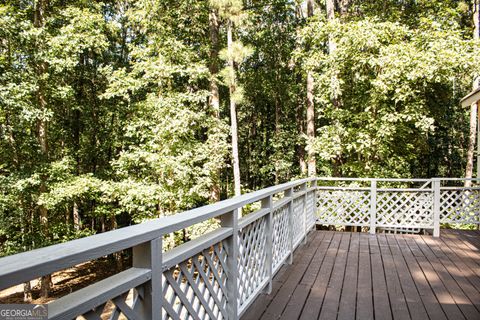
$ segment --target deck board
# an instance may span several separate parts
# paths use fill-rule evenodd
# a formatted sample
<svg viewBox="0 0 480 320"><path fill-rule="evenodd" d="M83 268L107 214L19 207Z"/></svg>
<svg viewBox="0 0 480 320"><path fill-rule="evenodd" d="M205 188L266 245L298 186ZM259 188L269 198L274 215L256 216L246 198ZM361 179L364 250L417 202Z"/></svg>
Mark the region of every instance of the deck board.
<svg viewBox="0 0 480 320"><path fill-rule="evenodd" d="M350 244L349 250L347 256L347 263L345 271L345 275L343 287L341 292L340 303L338 313L338 320L355 319L356 309L357 290L358 280L358 266L359 244L359 233L351 233Z"/></svg>
<svg viewBox="0 0 480 320"><path fill-rule="evenodd" d="M387 237L387 240L390 246L392 256L402 290L402 295L404 295L410 314L411 320L419 320L428 319L427 312L418 290L406 264L397 241L395 237Z"/></svg>
<svg viewBox="0 0 480 320"><path fill-rule="evenodd" d="M315 281L311 287L310 292L299 319L308 319L317 318L320 312L320 311L331 275L340 243L341 234L337 233L333 234L329 242L329 246L326 252L326 255L320 268Z"/></svg>
<svg viewBox="0 0 480 320"><path fill-rule="evenodd" d="M418 236L420 237L415 237L415 241L419 244L419 246L423 252L424 251L426 257L431 265L437 273L439 277L452 297L456 305L458 305L465 318L469 320L476 320L480 319L480 314L478 311L462 290L449 272L437 258L433 252L429 245L426 244L422 236Z"/></svg>
<svg viewBox="0 0 480 320"><path fill-rule="evenodd" d="M347 259L348 248L350 240L350 233L343 233L333 269L324 298L323 306L320 311L319 320L328 320L336 317L338 312L339 303L345 277L345 270Z"/></svg>
<svg viewBox="0 0 480 320"><path fill-rule="evenodd" d="M377 237L380 246L381 256L383 262L383 266L385 273L388 295L390 299L390 304L393 317L394 320L406 320L410 319L409 312L405 298L401 286L390 249L387 242L386 236L380 233Z"/></svg>
<svg viewBox="0 0 480 320"><path fill-rule="evenodd" d="M429 236L382 234L372 235L357 233L326 231L315 231L310 234L308 243L299 247L294 254L294 261L292 265L284 265L273 279L273 286L271 294L261 294L245 313L241 320L270 319L395 319L480 319L480 231L442 230L440 239Z"/></svg>
<svg viewBox="0 0 480 320"><path fill-rule="evenodd" d="M401 249L401 252L404 259L409 270L416 287L419 293L420 297L430 319L434 319L443 320L447 318L429 283L416 259L407 243L407 240L402 236L397 236L396 239Z"/></svg>
<svg viewBox="0 0 480 320"><path fill-rule="evenodd" d="M373 300L372 285L372 278L371 269L369 248L368 243L368 235L364 233L360 235L360 247L358 269L358 275L357 292L362 294L357 294L356 309L356 320L373 320L374 318Z"/></svg>

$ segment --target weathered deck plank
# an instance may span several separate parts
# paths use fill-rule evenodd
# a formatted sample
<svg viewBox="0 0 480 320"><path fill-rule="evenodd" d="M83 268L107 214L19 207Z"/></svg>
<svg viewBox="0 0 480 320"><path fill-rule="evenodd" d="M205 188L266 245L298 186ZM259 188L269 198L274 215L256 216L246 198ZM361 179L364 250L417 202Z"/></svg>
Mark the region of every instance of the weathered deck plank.
<svg viewBox="0 0 480 320"><path fill-rule="evenodd" d="M401 248L401 252L410 272L410 273L418 291L421 299L429 316L430 319L434 319L443 320L447 318L429 283L416 259L412 252L407 244L406 239L402 236L397 236L396 238L397 242Z"/></svg>
<svg viewBox="0 0 480 320"><path fill-rule="evenodd" d="M348 249L350 240L350 233L343 233L342 237L335 262L330 280L325 294L323 306L320 311L319 320L327 320L335 318L337 316L341 293L345 277L345 270L347 258Z"/></svg>
<svg viewBox="0 0 480 320"><path fill-rule="evenodd" d="M382 260L381 253L376 237L370 237L370 242L371 254L370 256L372 268L372 284L374 303L374 314L376 319L383 319L388 320L392 319L392 313L388 293L383 261Z"/></svg>
<svg viewBox="0 0 480 320"><path fill-rule="evenodd" d="M456 305L458 305L465 318L469 320L476 320L480 319L480 314L478 311L459 286L452 276L448 271L440 262L435 255L431 249L424 241L422 236L418 236L420 237L415 237L415 241L419 244L420 249L424 252L426 257L433 268L436 272L446 288L452 297Z"/></svg>
<svg viewBox="0 0 480 320"><path fill-rule="evenodd" d="M283 266L274 279L272 293L261 295L246 312L241 320L270 319L428 319L480 319L480 232L476 231L442 230L442 238L436 239L429 236L407 235L370 235L362 233L347 233L327 231L315 231L309 238L307 245L300 246L295 253L295 264Z"/></svg>
<svg viewBox="0 0 480 320"><path fill-rule="evenodd" d="M338 319L341 320L355 319L356 309L357 287L358 283L359 243L359 233L352 233L350 241L350 245L347 258L347 263L345 273L345 277L343 286L341 294L340 302L338 314Z"/></svg>
<svg viewBox="0 0 480 320"><path fill-rule="evenodd" d="M399 246L396 240L396 237L387 237L388 242L398 276L401 287L405 296L405 300L407 304L412 320L421 320L428 319L428 316L426 310L414 281L404 260Z"/></svg>
<svg viewBox="0 0 480 320"><path fill-rule="evenodd" d="M360 234L360 250L359 254L358 277L357 292L361 294L357 294L356 309L356 320L373 320L374 318L373 300L372 283L372 279L370 259L369 246L368 244L369 240L369 235L364 233Z"/></svg>
<svg viewBox="0 0 480 320"><path fill-rule="evenodd" d="M306 302L303 309L300 319L317 319L320 311L331 275L337 254L339 245L340 244L341 234L335 233L332 239L329 244L329 248L327 250L326 256L323 262L316 279L311 288L310 293Z"/></svg>

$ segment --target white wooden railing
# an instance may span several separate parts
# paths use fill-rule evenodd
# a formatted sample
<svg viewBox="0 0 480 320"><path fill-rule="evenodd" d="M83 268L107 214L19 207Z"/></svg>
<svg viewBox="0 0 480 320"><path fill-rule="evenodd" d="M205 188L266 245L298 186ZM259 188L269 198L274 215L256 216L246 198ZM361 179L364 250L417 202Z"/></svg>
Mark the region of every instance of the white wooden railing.
<svg viewBox="0 0 480 320"><path fill-rule="evenodd" d="M99 319L103 318L118 319L122 314L129 319L238 319L261 292L271 290L273 276L285 262L291 263L294 250L302 241L306 242L307 234L315 225L316 180L312 178L292 182L272 187L171 216L129 227L7 257L0 259L0 290L98 258L132 247L133 257L133 267L52 302L48 306L49 319L74 319L80 316L86 319ZM162 252L162 240L165 235L213 218L220 219L220 226L215 230L166 252ZM237 217L240 208L256 202L261 202L260 209L241 218Z"/></svg>
<svg viewBox="0 0 480 320"><path fill-rule="evenodd" d="M310 178L279 185L203 207L129 227L7 257L0 259L0 290L95 259L130 248L133 254L133 267L49 303L49 319L74 319L82 315L84 319L119 318L121 314L131 319L238 319L261 292L270 292L272 284L272 278L284 263L292 263L294 249L307 239L308 232L317 224L367 227L374 234L378 228L433 229L435 237L439 235L440 223L479 223L480 199L478 186L466 188L461 186L462 179L372 179ZM213 218L218 218L221 224L217 229L166 252L162 251L162 240L166 235ZM243 217L238 217L238 211L253 203L260 203L259 209Z"/></svg>
<svg viewBox="0 0 480 320"><path fill-rule="evenodd" d="M439 236L440 224L480 224L480 194L479 179L445 178L419 179L392 179L318 178L317 201L317 223L327 225L368 227L370 232L374 234L378 228L408 231L426 229L432 229L434 236ZM463 187L463 182L471 179L473 186L469 187Z"/></svg>

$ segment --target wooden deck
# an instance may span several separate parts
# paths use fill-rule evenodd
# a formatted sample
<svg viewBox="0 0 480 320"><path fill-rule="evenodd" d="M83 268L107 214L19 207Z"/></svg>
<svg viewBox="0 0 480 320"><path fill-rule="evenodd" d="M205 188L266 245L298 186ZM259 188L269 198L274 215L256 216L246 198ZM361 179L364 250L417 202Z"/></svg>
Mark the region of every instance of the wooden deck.
<svg viewBox="0 0 480 320"><path fill-rule="evenodd" d="M273 280L273 289L270 295L263 294L250 306L241 320L254 319L357 319L361 320L370 319L463 319L480 320L480 231L442 230L440 239L429 236L380 234L371 236L363 233L316 231L310 233L308 243L297 248L293 264L282 267Z"/></svg>

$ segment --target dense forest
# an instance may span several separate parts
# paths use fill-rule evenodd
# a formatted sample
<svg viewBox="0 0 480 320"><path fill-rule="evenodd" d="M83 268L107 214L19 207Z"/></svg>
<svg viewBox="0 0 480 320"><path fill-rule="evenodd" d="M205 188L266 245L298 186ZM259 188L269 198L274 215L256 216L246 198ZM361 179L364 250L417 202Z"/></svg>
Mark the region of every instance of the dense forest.
<svg viewBox="0 0 480 320"><path fill-rule="evenodd" d="M480 44L473 38L475 1L447 0L294 0L105 0L101 2L81 0L2 0L0 6L0 255L7 255L179 212L260 188L307 175L357 177L459 177L465 174L468 144L470 111L460 108L459 99L471 91L474 78L480 73Z"/></svg>

